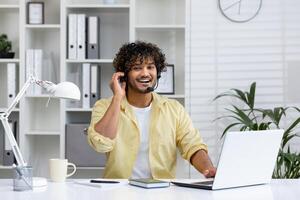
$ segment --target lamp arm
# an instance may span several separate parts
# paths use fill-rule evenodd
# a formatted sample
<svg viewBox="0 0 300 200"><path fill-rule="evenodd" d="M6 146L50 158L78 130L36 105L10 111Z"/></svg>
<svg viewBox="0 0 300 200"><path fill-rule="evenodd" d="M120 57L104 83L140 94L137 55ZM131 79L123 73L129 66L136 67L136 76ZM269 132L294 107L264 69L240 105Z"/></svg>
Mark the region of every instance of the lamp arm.
<svg viewBox="0 0 300 200"><path fill-rule="evenodd" d="M29 87L31 84L36 82L36 78L35 77L31 75L27 81L25 83L13 101L10 105L5 112L0 114L0 119L3 125L5 134L7 135L9 141L16 159L18 164L18 166L25 166L27 165L22 155L14 136L10 126L9 125L8 121L8 117L24 95L26 91Z"/></svg>
<svg viewBox="0 0 300 200"><path fill-rule="evenodd" d="M2 114L4 114L4 116L8 116L10 115L12 111L19 102L21 98L22 98L26 91L32 83L35 83L36 79L34 76L30 76L28 80L25 83L13 101L6 111Z"/></svg>

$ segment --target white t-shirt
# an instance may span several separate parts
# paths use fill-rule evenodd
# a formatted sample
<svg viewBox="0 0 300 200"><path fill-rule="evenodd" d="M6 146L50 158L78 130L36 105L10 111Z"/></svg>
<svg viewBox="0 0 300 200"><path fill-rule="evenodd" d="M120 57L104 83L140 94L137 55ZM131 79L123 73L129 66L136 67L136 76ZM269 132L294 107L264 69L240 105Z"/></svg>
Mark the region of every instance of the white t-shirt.
<svg viewBox="0 0 300 200"><path fill-rule="evenodd" d="M149 159L149 128L150 120L151 104L150 106L143 108L139 108L132 106L132 108L136 116L140 132L140 144L139 149L134 167L133 169L131 178L147 178L152 177L150 168Z"/></svg>

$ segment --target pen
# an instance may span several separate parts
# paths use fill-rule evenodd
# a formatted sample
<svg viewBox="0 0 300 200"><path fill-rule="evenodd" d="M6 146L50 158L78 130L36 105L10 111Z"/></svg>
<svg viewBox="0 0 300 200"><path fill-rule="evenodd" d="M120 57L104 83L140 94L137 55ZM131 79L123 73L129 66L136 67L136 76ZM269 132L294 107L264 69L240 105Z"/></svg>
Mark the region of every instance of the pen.
<svg viewBox="0 0 300 200"><path fill-rule="evenodd" d="M121 183L117 181L103 180L93 180L93 179L89 181L92 183Z"/></svg>

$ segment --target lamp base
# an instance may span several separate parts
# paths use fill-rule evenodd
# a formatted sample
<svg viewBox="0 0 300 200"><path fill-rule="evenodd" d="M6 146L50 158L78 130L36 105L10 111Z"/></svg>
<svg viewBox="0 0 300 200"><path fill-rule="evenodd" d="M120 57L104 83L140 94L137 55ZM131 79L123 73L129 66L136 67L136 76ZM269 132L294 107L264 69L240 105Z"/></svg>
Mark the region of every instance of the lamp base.
<svg viewBox="0 0 300 200"><path fill-rule="evenodd" d="M33 177L33 181L32 179L33 183L32 181L33 185L32 184L34 190L36 188L46 187L47 185L47 179L42 177Z"/></svg>

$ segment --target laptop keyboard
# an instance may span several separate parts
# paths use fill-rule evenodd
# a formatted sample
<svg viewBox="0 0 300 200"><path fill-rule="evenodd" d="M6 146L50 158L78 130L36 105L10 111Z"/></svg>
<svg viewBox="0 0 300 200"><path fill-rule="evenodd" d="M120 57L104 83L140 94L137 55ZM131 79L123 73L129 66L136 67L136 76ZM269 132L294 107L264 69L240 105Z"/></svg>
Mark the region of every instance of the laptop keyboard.
<svg viewBox="0 0 300 200"><path fill-rule="evenodd" d="M196 184L207 185L212 185L213 183L213 181L203 181L199 182L195 182L192 184Z"/></svg>

